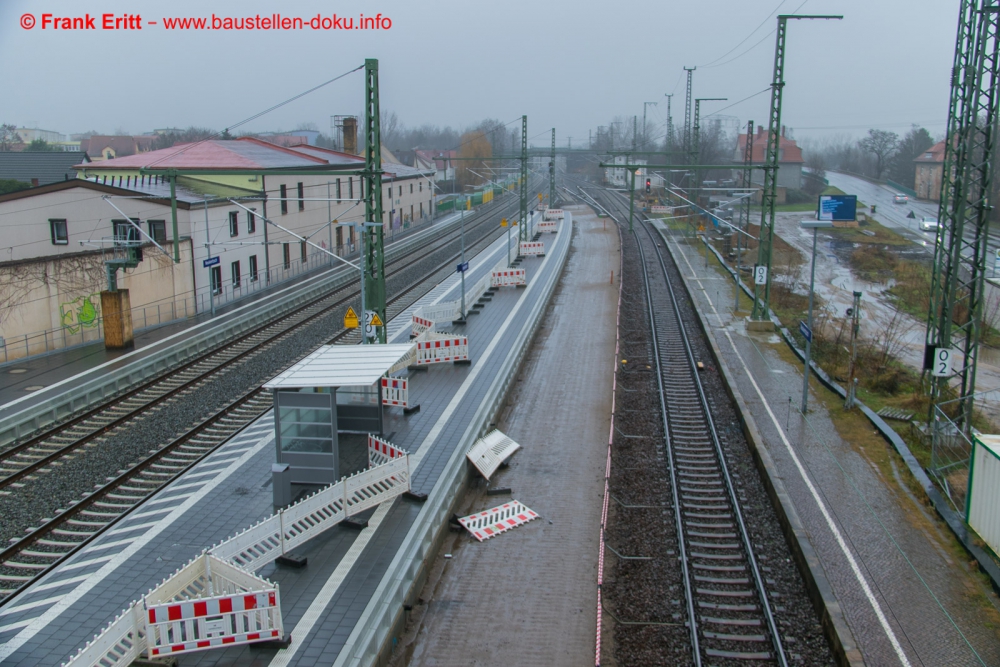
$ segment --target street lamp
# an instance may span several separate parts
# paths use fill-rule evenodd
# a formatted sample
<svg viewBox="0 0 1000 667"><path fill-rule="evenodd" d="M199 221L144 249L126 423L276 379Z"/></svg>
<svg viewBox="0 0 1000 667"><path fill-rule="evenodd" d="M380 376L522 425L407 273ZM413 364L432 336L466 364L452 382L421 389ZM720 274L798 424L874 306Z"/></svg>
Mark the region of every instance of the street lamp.
<svg viewBox="0 0 1000 667"><path fill-rule="evenodd" d="M810 372L811 347L813 319L812 315L813 310L815 268L817 237L818 228L832 228L834 224L830 221L805 220L800 222L801 229L813 229L813 241L808 313L808 323L804 325L800 324L800 331L806 340L803 393L801 410L804 416L807 410L808 394L808 383Z"/></svg>

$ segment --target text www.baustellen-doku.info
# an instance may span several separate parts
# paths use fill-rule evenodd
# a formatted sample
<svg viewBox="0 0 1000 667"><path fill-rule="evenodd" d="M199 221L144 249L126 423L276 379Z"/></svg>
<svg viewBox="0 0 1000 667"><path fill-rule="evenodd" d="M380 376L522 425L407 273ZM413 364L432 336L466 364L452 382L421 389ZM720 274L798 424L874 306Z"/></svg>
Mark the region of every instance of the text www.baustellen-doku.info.
<svg viewBox="0 0 1000 667"><path fill-rule="evenodd" d="M245 16L219 16L214 14L200 17L144 17L138 13L112 13L65 16L52 13L25 13L20 16L20 26L26 30L36 29L51 31L112 30L132 30L153 29L206 31L211 30L234 31L301 30L334 31L339 30L366 30L370 31L389 30L392 26L391 18L382 14L345 16L336 14L308 16L289 16L278 13L266 15L257 14Z"/></svg>

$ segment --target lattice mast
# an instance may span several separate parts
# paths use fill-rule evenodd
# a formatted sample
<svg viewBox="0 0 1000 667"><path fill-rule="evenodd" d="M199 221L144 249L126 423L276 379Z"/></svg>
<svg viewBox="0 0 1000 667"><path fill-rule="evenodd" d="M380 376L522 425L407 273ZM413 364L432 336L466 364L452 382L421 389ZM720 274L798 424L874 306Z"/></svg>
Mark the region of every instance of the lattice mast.
<svg viewBox="0 0 1000 667"><path fill-rule="evenodd" d="M378 59L365 59L365 170L363 176L363 185L365 204L365 222L383 223L382 194L382 174L378 72ZM365 243L361 258L365 285L364 310L374 311L382 322L386 323L386 298L384 264L384 242L383 225L378 225L364 228L363 235ZM386 343L387 325L376 328L378 343Z"/></svg>
<svg viewBox="0 0 1000 667"><path fill-rule="evenodd" d="M757 265L766 267L765 285L755 285L753 310L750 318L756 320L768 320L770 291L772 277L771 265L773 242L773 233L779 164L779 151L783 89L785 84L783 77L785 66L787 21L791 19L841 19L843 16L825 15L779 15L776 38L767 144L765 151L764 180L762 192L762 212Z"/></svg>
<svg viewBox="0 0 1000 667"><path fill-rule="evenodd" d="M926 337L929 359L933 359L933 351L940 347L953 349L951 375L930 378L932 406L942 400L944 387L952 385L960 397L955 421L966 433L970 432L983 309L989 215L992 207L990 188L994 174L994 155L996 144L998 66L1000 47L998 36L999 7L996 0L961 0L953 68L939 213L939 225L932 278Z"/></svg>

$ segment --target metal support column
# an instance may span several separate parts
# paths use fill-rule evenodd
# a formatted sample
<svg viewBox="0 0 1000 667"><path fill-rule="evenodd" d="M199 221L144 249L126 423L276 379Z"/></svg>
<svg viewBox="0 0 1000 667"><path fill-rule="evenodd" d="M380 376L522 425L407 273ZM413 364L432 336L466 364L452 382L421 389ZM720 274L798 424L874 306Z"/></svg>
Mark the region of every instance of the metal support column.
<svg viewBox="0 0 1000 667"><path fill-rule="evenodd" d="M364 311L374 311L382 322L386 324L386 298L384 264L384 240L382 198L382 177L378 75L378 59L365 59L365 170L362 177L365 203L365 221L380 223L363 231L366 237L361 259L365 277L365 301L362 305ZM385 343L387 326L377 327L379 343Z"/></svg>
<svg viewBox="0 0 1000 667"><path fill-rule="evenodd" d="M638 169L629 168L627 171L631 178L630 183L629 212L629 232L631 233L633 229L634 195L635 191L635 176Z"/></svg>
<svg viewBox="0 0 1000 667"><path fill-rule="evenodd" d="M971 431L977 365L983 313L989 216L993 206L991 196L996 144L1000 49L997 0L963 0L961 4L952 81L939 213L939 221L926 338L929 359L937 348L951 348L951 369L947 375L931 377L930 388L932 402L930 418L934 418L934 404L947 400L943 390L949 386L959 394L954 422L968 435Z"/></svg>
<svg viewBox="0 0 1000 667"><path fill-rule="evenodd" d="M527 227L528 205L528 169L527 138L527 115L522 115L521 143L520 172L521 185L520 190L520 206L519 237L518 256L520 256L520 242L529 240Z"/></svg>
<svg viewBox="0 0 1000 667"><path fill-rule="evenodd" d="M757 262L758 267L765 267L765 284L755 286L755 295L753 309L751 316L752 320L768 320L770 291L772 277L771 265L778 173L778 165L781 122L781 109L784 83L785 51L787 24L788 19L841 19L843 16L825 15L778 15L778 20L771 92L768 140L765 152L764 186L762 192L762 213Z"/></svg>
<svg viewBox="0 0 1000 667"><path fill-rule="evenodd" d="M551 149L549 167L549 195L548 204L549 208L554 208L555 190L555 180L556 134L555 128L552 128L551 135Z"/></svg>
<svg viewBox="0 0 1000 667"><path fill-rule="evenodd" d="M684 70L687 74L685 101L684 134L683 138L684 142L683 149L685 153L690 153L692 138L691 134L692 130L691 124L692 102L692 78L693 72L697 67L688 68L684 66Z"/></svg>
<svg viewBox="0 0 1000 667"><path fill-rule="evenodd" d="M741 246L742 232L749 232L751 202L752 198L745 193L740 202L739 215L737 219L737 229L736 280L735 312L739 310L739 277L742 260L742 250ZM754 120L749 120L747 124L747 138L744 149L744 165L742 173L742 187L747 189L752 181L752 171L751 167L752 161L754 130Z"/></svg>

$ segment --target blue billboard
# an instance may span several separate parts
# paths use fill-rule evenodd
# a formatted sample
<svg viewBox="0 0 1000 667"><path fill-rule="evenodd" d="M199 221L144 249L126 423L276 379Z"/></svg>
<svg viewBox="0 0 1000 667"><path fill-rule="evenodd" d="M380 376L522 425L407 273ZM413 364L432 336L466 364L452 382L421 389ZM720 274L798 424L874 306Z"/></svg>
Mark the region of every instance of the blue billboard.
<svg viewBox="0 0 1000 667"><path fill-rule="evenodd" d="M821 195L818 202L817 219L828 221L852 221L856 220L857 195Z"/></svg>

